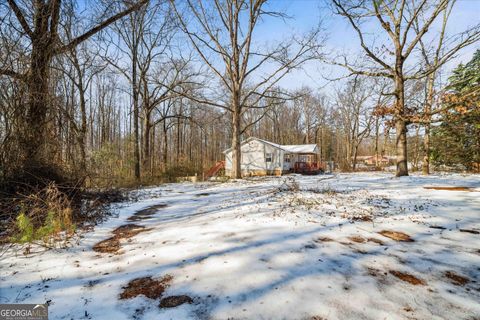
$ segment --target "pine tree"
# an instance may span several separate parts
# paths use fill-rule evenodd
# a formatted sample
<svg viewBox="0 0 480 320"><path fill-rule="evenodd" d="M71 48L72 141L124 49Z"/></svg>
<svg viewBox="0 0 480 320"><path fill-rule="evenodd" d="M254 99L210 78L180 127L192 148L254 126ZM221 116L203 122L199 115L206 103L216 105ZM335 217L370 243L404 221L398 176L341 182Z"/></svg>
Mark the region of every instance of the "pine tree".
<svg viewBox="0 0 480 320"><path fill-rule="evenodd" d="M454 69L450 78L447 93L443 98L443 102L448 109L445 113L442 123L433 130L433 136L434 146L433 157L436 164L454 165L459 164L463 165L468 170L479 170L480 160L480 50L477 50L470 61L464 65L460 64Z"/></svg>

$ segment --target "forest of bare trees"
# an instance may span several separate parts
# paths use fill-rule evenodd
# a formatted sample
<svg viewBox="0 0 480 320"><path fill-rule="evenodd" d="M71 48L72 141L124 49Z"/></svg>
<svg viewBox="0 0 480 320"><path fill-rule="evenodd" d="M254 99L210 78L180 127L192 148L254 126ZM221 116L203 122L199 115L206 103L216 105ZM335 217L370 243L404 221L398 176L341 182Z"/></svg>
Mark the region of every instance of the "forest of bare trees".
<svg viewBox="0 0 480 320"><path fill-rule="evenodd" d="M435 147L430 137L432 130L456 104L443 102L449 89L445 67L463 49L475 43L480 36L478 23L465 30L448 30L448 22L456 4L454 0L424 1L371 1L335 0L322 4L349 25L359 46L359 53L353 54L327 49L329 29L320 20L306 32L294 32L269 42L258 39L257 26L271 20L281 23L293 19L266 0L96 1L88 4L71 0L9 0L0 4L0 178L6 189L23 184L70 183L82 186L121 186L153 183L190 175L202 176L207 169L224 157L222 151L230 147L234 149L234 177L240 177L240 142L252 135L282 144L316 143L320 146L322 161L333 161L340 170L357 171L357 157L363 155L396 156L396 176L408 175L408 163L428 175ZM294 72L300 72L307 64L340 68L340 76L328 80L329 90L307 87L294 88L285 86L284 78ZM366 24L376 24L379 37L374 37L364 29Z"/></svg>

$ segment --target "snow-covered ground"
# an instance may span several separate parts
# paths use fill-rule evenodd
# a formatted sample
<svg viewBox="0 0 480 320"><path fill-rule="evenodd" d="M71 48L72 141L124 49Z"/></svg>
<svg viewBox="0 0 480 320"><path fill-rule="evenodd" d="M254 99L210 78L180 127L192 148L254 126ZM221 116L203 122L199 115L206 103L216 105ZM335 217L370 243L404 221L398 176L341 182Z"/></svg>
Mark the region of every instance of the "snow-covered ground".
<svg viewBox="0 0 480 320"><path fill-rule="evenodd" d="M81 236L78 243L69 248L39 252L25 256L12 248L0 258L0 303L49 303L50 319L377 319L480 319L480 175L445 175L425 177L417 176L394 178L390 174L360 173L335 175L274 177L223 183L170 184L138 191L143 200L118 209L118 215ZM120 299L120 295L131 280L147 276L161 278L170 275L173 279L162 296L187 295L194 301L172 308L159 308L159 300L138 296L132 299ZM120 250L115 253L101 253L91 250L95 244L112 236L112 231L119 226L132 223L145 226L144 231L128 239L120 239ZM414 241L397 241L378 233L385 230L405 233ZM140 210L158 204L152 215L133 221L126 220ZM451 186L472 187L466 191L425 189L434 186Z"/></svg>

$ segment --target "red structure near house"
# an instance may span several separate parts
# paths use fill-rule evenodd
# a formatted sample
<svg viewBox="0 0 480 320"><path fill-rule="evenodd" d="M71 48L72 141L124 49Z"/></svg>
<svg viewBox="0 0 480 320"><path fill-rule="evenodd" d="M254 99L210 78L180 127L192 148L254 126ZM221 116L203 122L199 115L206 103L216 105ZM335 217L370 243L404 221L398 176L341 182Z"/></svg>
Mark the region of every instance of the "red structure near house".
<svg viewBox="0 0 480 320"><path fill-rule="evenodd" d="M296 173L311 175L317 174L325 172L326 167L326 163L324 162L320 162L315 161L311 162L295 162L293 169L293 172Z"/></svg>

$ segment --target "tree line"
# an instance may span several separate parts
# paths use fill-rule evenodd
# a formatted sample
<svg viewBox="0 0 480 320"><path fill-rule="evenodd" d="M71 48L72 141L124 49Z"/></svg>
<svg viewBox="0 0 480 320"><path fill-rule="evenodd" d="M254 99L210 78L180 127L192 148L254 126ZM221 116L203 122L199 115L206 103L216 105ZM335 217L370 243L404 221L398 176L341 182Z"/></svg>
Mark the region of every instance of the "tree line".
<svg viewBox="0 0 480 320"><path fill-rule="evenodd" d="M430 161L448 165L461 164L470 169L478 168L478 52L470 62L456 68L450 78L445 66L465 48L477 42L480 36L479 24L451 33L448 20L457 5L455 0L375 1L335 0L328 2L329 10L349 24L362 53L328 52L328 31L320 21L305 33L294 32L274 42L263 41L257 32L265 21L290 19L286 13L276 10L275 3L264 0L164 0L126 0L93 2L89 8L73 0L8 0L0 5L0 177L7 186L72 181L81 186L109 186L155 182L178 176L200 174L223 157L222 150L233 147L233 175L240 178L241 140L253 135L282 144L317 143L321 148L322 160L334 161L342 170L357 170L358 155L396 156L396 176L408 175L408 161L417 169L422 162L424 174L430 172ZM340 68L342 76L330 80L328 93L310 87L284 88L282 80L306 65L327 65ZM376 25L378 37L374 37L365 27Z"/></svg>

